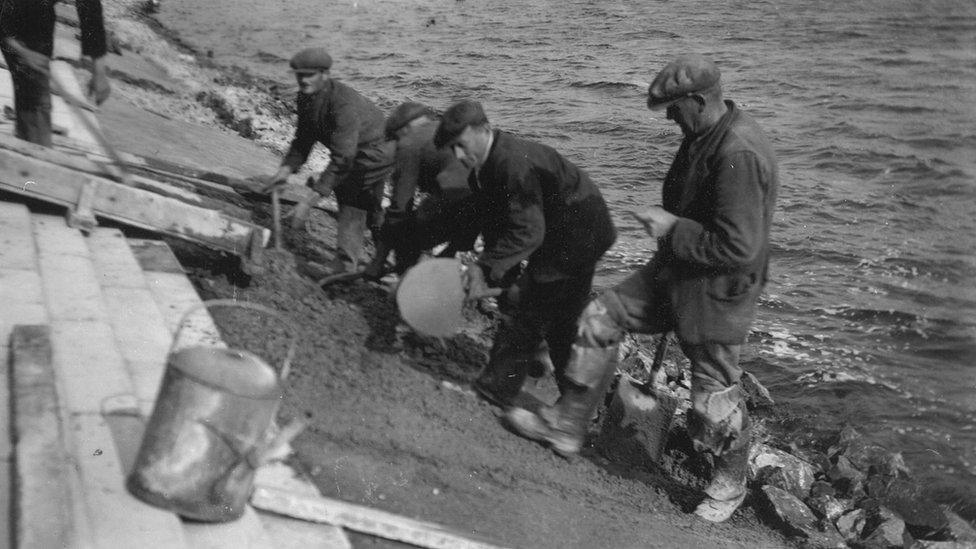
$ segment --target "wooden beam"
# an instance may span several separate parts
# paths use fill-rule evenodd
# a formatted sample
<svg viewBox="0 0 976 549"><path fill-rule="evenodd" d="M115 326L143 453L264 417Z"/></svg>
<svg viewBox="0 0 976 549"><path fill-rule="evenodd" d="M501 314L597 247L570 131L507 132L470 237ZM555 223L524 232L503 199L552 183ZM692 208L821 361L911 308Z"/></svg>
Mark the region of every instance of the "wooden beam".
<svg viewBox="0 0 976 549"><path fill-rule="evenodd" d="M412 519L383 511L319 496L308 496L265 486L256 486L250 504L257 509L311 522L324 523L391 540L403 542L430 549L497 549L500 547L483 541L475 540L436 524Z"/></svg>
<svg viewBox="0 0 976 549"><path fill-rule="evenodd" d="M78 543L79 516L72 510L72 465L62 445L63 427L58 411L59 407L52 355L50 327L43 325L15 325L10 336L11 391L14 435L16 439L15 455L14 492L10 495L15 513L13 545L17 547L68 547Z"/></svg>
<svg viewBox="0 0 976 549"><path fill-rule="evenodd" d="M190 204L146 190L128 186L97 176L79 173L72 169L0 148L0 189L21 195L65 206L72 209L76 207L86 185L95 185L94 190L89 189L86 196L87 204L95 215L125 224L187 240L212 248L243 256L247 254L254 234L265 246L270 238L270 230L232 217L220 212Z"/></svg>
<svg viewBox="0 0 976 549"><path fill-rule="evenodd" d="M234 217L243 217L249 212L236 204L246 201L239 194L225 187L224 195L234 202L204 197L195 192L196 187L190 183L174 184L159 181L130 172L127 183L134 187L150 191L171 198L210 209L217 209ZM58 165L80 172L118 181L115 173L103 163L110 160L103 156L98 161L85 157L38 145L0 133L0 147L28 157ZM131 166L126 162L125 167Z"/></svg>

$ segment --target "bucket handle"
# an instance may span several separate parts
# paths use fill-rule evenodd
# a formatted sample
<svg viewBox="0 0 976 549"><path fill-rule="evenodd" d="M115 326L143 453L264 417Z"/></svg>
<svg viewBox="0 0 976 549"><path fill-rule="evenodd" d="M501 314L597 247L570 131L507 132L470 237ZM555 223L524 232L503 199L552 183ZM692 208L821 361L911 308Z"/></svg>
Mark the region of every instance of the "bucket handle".
<svg viewBox="0 0 976 549"><path fill-rule="evenodd" d="M294 324L277 311L259 304L238 301L233 299L215 299L205 301L195 304L185 311L179 322L168 354L172 355L179 341L180 336L190 315L203 308L208 309L215 306L227 306L255 310L273 317L286 327L291 338L286 354L279 371L279 379L284 380L290 371L291 363L295 354L298 338L298 331Z"/></svg>

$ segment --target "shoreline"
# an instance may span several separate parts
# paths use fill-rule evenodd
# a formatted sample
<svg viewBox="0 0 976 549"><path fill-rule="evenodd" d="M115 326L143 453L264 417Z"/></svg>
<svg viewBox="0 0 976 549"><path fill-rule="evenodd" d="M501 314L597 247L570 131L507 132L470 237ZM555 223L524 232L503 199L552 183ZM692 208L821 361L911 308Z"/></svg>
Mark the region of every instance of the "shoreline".
<svg viewBox="0 0 976 549"><path fill-rule="evenodd" d="M259 81L242 69L221 67L190 47L143 12L144 1L106 1L106 22L121 47L150 57L180 85L186 88L175 93L168 93L142 88L138 84L113 80L113 92L148 110L185 121L211 125L248 139L280 156L288 146L293 128L291 121L292 111L286 100L270 93L266 88L277 84ZM314 162L309 162L294 179L303 182L307 174L322 169ZM789 446L780 440L775 446Z"/></svg>
<svg viewBox="0 0 976 549"><path fill-rule="evenodd" d="M213 126L251 141L280 157L287 151L294 132L294 97L287 98L271 93L268 89L277 89L278 83L258 79L243 69L219 66L158 22L148 11L148 3L144 0L105 0L103 4L110 43L125 55L125 51L136 53L151 60L176 83L177 89L147 89L139 83L131 83L113 77L111 62L108 67L114 93L151 112L182 121ZM328 162L328 155L321 146L316 146L304 167L289 179L291 183L304 185L306 178L324 169ZM267 173L254 176L270 175L277 166L268 166Z"/></svg>

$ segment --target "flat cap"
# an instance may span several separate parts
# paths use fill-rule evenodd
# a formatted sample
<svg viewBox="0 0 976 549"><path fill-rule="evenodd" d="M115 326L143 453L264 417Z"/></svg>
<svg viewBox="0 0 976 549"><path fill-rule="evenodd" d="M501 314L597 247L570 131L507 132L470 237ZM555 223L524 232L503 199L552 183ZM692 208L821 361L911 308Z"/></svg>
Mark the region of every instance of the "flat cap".
<svg viewBox="0 0 976 549"><path fill-rule="evenodd" d="M693 54L681 55L662 69L649 86L647 103L649 108L653 110L663 109L679 99L710 88L718 83L720 78L720 72L715 64L701 55Z"/></svg>
<svg viewBox="0 0 976 549"><path fill-rule="evenodd" d="M480 103L472 100L464 100L453 105L445 111L434 137L434 145L439 148L449 145L469 126L485 124L488 120Z"/></svg>
<svg viewBox="0 0 976 549"><path fill-rule="evenodd" d="M385 124L385 134L388 140L396 137L396 132L414 120L425 115L435 116L434 110L427 106L417 102L408 101L403 103L396 107L388 117Z"/></svg>
<svg viewBox="0 0 976 549"><path fill-rule="evenodd" d="M318 47L305 49L295 54L290 61L290 67L293 72L328 70L332 64L332 58L324 48Z"/></svg>

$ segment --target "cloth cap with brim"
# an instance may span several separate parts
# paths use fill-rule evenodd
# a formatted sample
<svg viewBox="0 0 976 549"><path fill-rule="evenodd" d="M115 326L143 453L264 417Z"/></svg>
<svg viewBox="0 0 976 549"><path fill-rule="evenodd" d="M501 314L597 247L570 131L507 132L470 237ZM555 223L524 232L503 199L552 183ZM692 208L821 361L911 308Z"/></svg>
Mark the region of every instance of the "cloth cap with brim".
<svg viewBox="0 0 976 549"><path fill-rule="evenodd" d="M290 61L291 72L313 72L329 70L332 64L332 58L324 48L317 47L315 48L307 48L295 54Z"/></svg>
<svg viewBox="0 0 976 549"><path fill-rule="evenodd" d="M682 98L708 89L716 85L720 78L720 72L714 63L700 55L690 54L678 57L661 70L649 86L647 104L651 110L660 110L666 108L671 104Z"/></svg>
<svg viewBox="0 0 976 549"><path fill-rule="evenodd" d="M488 120L480 103L470 100L465 100L453 105L445 111L434 137L434 143L436 147L441 148L452 144L468 126L475 126L485 124Z"/></svg>
<svg viewBox="0 0 976 549"><path fill-rule="evenodd" d="M396 138L396 132L414 120L424 115L435 116L434 110L420 103L407 101L396 107L388 117L385 124L385 134L388 140Z"/></svg>

